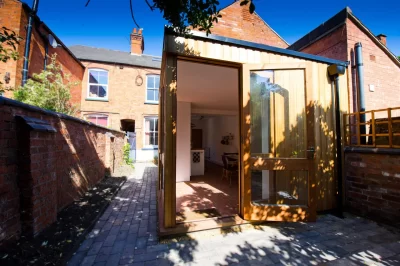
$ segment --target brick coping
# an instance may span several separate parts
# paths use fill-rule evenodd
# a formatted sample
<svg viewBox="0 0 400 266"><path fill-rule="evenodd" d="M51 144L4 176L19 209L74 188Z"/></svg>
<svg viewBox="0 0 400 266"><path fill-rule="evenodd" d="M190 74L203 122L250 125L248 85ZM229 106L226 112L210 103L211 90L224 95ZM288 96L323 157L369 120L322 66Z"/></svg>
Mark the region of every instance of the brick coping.
<svg viewBox="0 0 400 266"><path fill-rule="evenodd" d="M380 154L399 155L400 155L400 149L392 148L381 148L363 147L345 147L344 152L347 153L355 153Z"/></svg>
<svg viewBox="0 0 400 266"><path fill-rule="evenodd" d="M126 134L122 131L121 131L94 124L94 123L75 117L68 115L48 110L21 102L11 99L0 96L0 106L4 105L8 106L17 107L25 109L29 111L38 112L46 115L53 116L63 119L68 120L74 121L79 123L88 125L100 128L122 134Z"/></svg>

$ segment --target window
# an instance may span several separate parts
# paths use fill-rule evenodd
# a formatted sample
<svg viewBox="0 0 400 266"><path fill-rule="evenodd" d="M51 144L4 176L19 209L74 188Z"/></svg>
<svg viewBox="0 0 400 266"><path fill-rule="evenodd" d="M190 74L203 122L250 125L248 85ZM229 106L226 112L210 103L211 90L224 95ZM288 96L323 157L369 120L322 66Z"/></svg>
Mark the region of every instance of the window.
<svg viewBox="0 0 400 266"><path fill-rule="evenodd" d="M156 117L147 117L146 116L145 121L144 132L145 130L144 139L144 147L151 148L151 147L156 148L158 145L158 118Z"/></svg>
<svg viewBox="0 0 400 266"><path fill-rule="evenodd" d="M158 103L159 99L159 83L160 79L159 75L147 75L146 101L146 102L153 103Z"/></svg>
<svg viewBox="0 0 400 266"><path fill-rule="evenodd" d="M89 69L88 86L88 93L87 97L90 99L94 99L107 100L108 98L108 71L100 69Z"/></svg>
<svg viewBox="0 0 400 266"><path fill-rule="evenodd" d="M108 116L106 115L88 115L86 117L88 121L101 126L107 127L108 125Z"/></svg>

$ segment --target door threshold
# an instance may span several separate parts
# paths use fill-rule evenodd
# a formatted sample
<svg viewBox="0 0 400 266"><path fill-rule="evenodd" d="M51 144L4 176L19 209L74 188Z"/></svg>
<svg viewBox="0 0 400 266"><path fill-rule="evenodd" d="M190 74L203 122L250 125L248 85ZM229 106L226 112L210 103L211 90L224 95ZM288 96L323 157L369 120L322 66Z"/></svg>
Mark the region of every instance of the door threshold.
<svg viewBox="0 0 400 266"><path fill-rule="evenodd" d="M175 235L183 235L189 233L197 232L207 230L237 226L248 224L252 222L244 220L238 215L233 215L235 216L231 216L208 218L204 219L195 221L190 221L177 223L175 227L171 228L164 228L160 227L159 234L161 237Z"/></svg>
<svg viewBox="0 0 400 266"><path fill-rule="evenodd" d="M190 220L184 221L176 222L177 225L182 224L184 224L194 222L199 222L209 220L214 220L216 221L222 219L229 218L233 218L238 215L226 215L222 216L214 217L199 219Z"/></svg>

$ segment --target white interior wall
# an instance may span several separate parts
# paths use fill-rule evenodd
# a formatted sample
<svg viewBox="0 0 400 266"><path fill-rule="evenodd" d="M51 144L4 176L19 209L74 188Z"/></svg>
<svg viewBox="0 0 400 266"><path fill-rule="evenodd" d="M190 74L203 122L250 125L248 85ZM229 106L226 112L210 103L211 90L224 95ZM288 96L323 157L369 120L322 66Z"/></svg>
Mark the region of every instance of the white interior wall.
<svg viewBox="0 0 400 266"><path fill-rule="evenodd" d="M238 116L213 116L207 118L204 123L203 136L204 141L203 145L205 149L210 147L210 161L222 165L222 160L221 155L225 152L239 152L239 133ZM229 133L233 134L234 138L231 144L227 145L221 144L222 137L228 135Z"/></svg>
<svg viewBox="0 0 400 266"><path fill-rule="evenodd" d="M181 102L177 101L177 133L176 140L176 182L190 181L191 170L190 157L191 143L190 139L191 133L191 102Z"/></svg>

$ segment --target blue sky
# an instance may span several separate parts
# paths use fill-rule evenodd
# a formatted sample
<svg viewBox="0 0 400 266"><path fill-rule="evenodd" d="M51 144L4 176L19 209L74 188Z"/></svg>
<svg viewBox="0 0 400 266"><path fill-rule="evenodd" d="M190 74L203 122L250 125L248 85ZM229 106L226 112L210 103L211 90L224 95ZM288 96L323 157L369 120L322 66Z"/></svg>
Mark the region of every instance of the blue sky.
<svg viewBox="0 0 400 266"><path fill-rule="evenodd" d="M334 15L346 6L350 7L355 15L375 34L383 33L387 35L388 46L395 55L400 55L400 1L396 0L385 1L358 0L346 1L342 0L334 1L292 1L288 0L284 1L255 0L256 12L279 34L289 43L292 43ZM129 0L91 0L89 6L85 7L86 0L70 0L66 1L40 0L38 15L67 46L78 44L117 50L129 51L129 34L135 26L131 18L129 10ZM161 55L163 33L163 29L166 22L159 11L150 11L144 0L133 0L135 16L140 27L144 29L145 43L145 54ZM233 2L232 0L220 0L220 6L223 7ZM25 1L31 6L33 0Z"/></svg>

